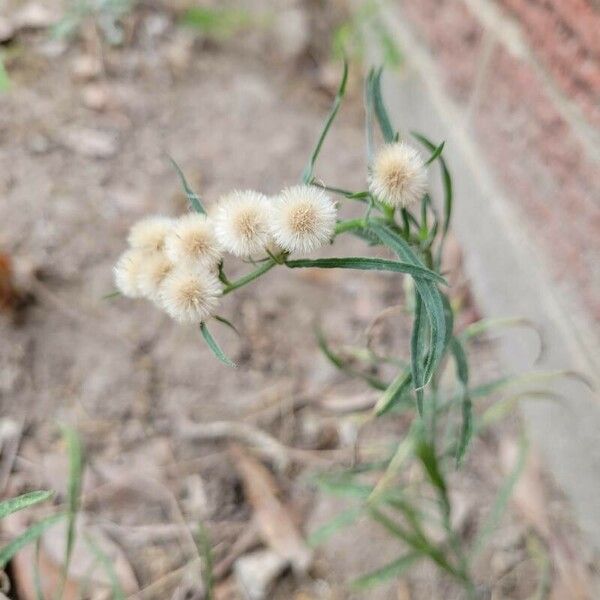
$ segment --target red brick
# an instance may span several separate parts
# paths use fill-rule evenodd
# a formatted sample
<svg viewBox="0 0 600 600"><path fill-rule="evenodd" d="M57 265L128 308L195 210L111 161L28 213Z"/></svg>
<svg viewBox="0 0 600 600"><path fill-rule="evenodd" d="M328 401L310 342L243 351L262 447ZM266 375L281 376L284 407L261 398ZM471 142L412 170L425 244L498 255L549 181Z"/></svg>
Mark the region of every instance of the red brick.
<svg viewBox="0 0 600 600"><path fill-rule="evenodd" d="M476 76L477 62L480 51L483 29L481 25L461 0L407 0L403 5L407 16L412 22L420 36L425 42L440 65L440 73L452 97L459 102L467 102Z"/></svg>
<svg viewBox="0 0 600 600"><path fill-rule="evenodd" d="M593 315L600 319L600 265L597 260L598 242L600 238L600 170L586 156L577 139L552 103L534 70L527 65L519 62L499 46L492 57L487 79L474 115L474 128L483 152L503 184L509 198L518 208L532 237L549 259L557 282L572 289L581 298Z"/></svg>
<svg viewBox="0 0 600 600"><path fill-rule="evenodd" d="M523 28L527 39L539 61L543 64L561 90L578 104L592 124L600 127L600 5L592 4L592 0L496 0L498 4L505 8Z"/></svg>

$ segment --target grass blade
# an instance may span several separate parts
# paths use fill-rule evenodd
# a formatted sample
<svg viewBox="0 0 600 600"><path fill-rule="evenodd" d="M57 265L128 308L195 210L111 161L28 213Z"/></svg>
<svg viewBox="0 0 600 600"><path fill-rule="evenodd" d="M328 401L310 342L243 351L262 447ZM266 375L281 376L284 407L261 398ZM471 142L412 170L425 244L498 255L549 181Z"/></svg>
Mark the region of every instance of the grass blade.
<svg viewBox="0 0 600 600"><path fill-rule="evenodd" d="M445 279L438 274L422 266L410 263L383 259L379 258L357 257L348 257L346 258L328 258L287 260L285 264L291 268L322 268L331 269L335 268L346 269L366 270L387 271L405 273L425 280L446 283Z"/></svg>
<svg viewBox="0 0 600 600"><path fill-rule="evenodd" d="M231 329L239 336L241 335L240 333L234 325L227 319L223 317L218 315L214 315L213 318L218 321L225 325Z"/></svg>
<svg viewBox="0 0 600 600"><path fill-rule="evenodd" d="M341 105L342 100L345 94L348 75L348 64L344 60L343 73L342 78L327 119L309 161L304 170L302 176L303 183L308 184L312 181L313 177L315 164L327 134L334 120Z"/></svg>
<svg viewBox="0 0 600 600"><path fill-rule="evenodd" d="M83 451L80 438L75 430L68 426L63 426L62 431L63 437L67 445L67 449L69 462L69 474L67 496L67 537L65 551L64 563L61 570L61 580L58 593L56 598L62 598L63 593L66 583L71 559L76 537L76 521L80 506L82 486L82 480L84 464Z"/></svg>
<svg viewBox="0 0 600 600"><path fill-rule="evenodd" d="M452 178L446 162L440 152L437 158L439 159L442 172L442 182L444 190L444 216L442 229L442 233L438 250L437 263L440 264L444 244L450 224L452 216L453 204L453 189ZM415 132L411 134L431 151L435 152L437 146L425 136Z"/></svg>
<svg viewBox="0 0 600 600"><path fill-rule="evenodd" d="M311 547L316 547L322 544L333 535L340 530L355 523L358 518L364 513L364 507L352 507L352 508L341 511L332 519L314 531L309 537L308 542Z"/></svg>
<svg viewBox="0 0 600 600"><path fill-rule="evenodd" d="M426 335L427 331L425 315L425 309L421 296L418 292L415 296L415 313L411 337L411 362L412 380L414 383L418 412L421 417L423 416L423 389L425 385L425 370L424 359L427 354L427 348Z"/></svg>
<svg viewBox="0 0 600 600"><path fill-rule="evenodd" d="M213 572L214 560L212 550L212 546L209 534L203 522L199 521L198 526L198 530L195 539L198 552L202 560L202 578L205 588L205 593L204 598L207 600L214 600L214 577Z"/></svg>
<svg viewBox="0 0 600 600"><path fill-rule="evenodd" d="M191 188L187 181L183 172L179 166L176 162L172 157L168 156L168 157L178 174L183 188L190 204L193 210L198 213L206 214L206 210L204 208L200 198Z"/></svg>
<svg viewBox="0 0 600 600"><path fill-rule="evenodd" d="M122 587L112 562L110 558L89 535L85 535L84 538L86 543L105 572L110 582L112 593L111 599L115 600L126 600L126 595Z"/></svg>
<svg viewBox="0 0 600 600"><path fill-rule="evenodd" d="M419 553L415 552L411 552L378 569L356 579L351 584L353 588L359 590L381 584L390 579L399 577L409 569L421 557Z"/></svg>
<svg viewBox="0 0 600 600"><path fill-rule="evenodd" d="M519 448L519 453L513 469L505 479L497 495L489 515L480 529L479 533L475 541L470 554L471 560L475 558L483 548L489 537L496 528L507 506L515 486L519 479L525 466L528 447L526 439L521 437Z"/></svg>
<svg viewBox="0 0 600 600"><path fill-rule="evenodd" d="M436 160L441 154L443 150L445 145L445 141L438 146L434 149L431 155L427 161L426 160L425 166L427 166Z"/></svg>
<svg viewBox="0 0 600 600"><path fill-rule="evenodd" d="M456 456L457 465L460 465L462 461L473 433L473 426L472 403L469 392L469 372L468 363L464 349L461 343L456 337L452 337L449 346L451 352L455 360L458 380L461 388L460 395L462 414L462 420L461 431L457 447Z"/></svg>
<svg viewBox="0 0 600 600"><path fill-rule="evenodd" d="M0 520L11 514L29 507L52 497L54 493L51 491L34 491L0 502Z"/></svg>
<svg viewBox="0 0 600 600"><path fill-rule="evenodd" d="M235 368L237 365L227 357L223 351L213 337L208 329L205 323L201 323L200 328L202 335L207 344L215 356L222 362L228 366Z"/></svg>
<svg viewBox="0 0 600 600"><path fill-rule="evenodd" d="M374 414L379 417L393 407L396 403L400 401L408 389L412 382L412 377L410 371L401 371L391 383L377 402L374 408Z"/></svg>
<svg viewBox="0 0 600 600"><path fill-rule="evenodd" d="M13 556L30 543L36 540L50 527L66 516L62 513L57 515L53 515L36 523L30 527L22 534L13 540L7 545L0 549L0 569L4 569Z"/></svg>
<svg viewBox="0 0 600 600"><path fill-rule="evenodd" d="M373 72L370 84L370 93L372 105L385 142L390 143L394 142L396 138L396 134L392 125L383 100L381 90L381 78L383 69L381 68Z"/></svg>
<svg viewBox="0 0 600 600"><path fill-rule="evenodd" d="M366 381L369 385L375 389L382 391L386 390L389 387L387 383L374 376L367 374L365 374L351 367L338 355L329 346L321 329L317 327L316 332L317 342L320 349L328 360L338 369L352 376L359 377Z"/></svg>

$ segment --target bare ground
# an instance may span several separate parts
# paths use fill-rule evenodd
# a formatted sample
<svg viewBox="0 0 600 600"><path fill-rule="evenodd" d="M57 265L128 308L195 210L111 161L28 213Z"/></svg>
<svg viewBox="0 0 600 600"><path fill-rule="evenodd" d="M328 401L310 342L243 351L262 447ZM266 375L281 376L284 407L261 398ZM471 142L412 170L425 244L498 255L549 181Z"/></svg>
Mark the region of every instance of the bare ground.
<svg viewBox="0 0 600 600"><path fill-rule="evenodd" d="M201 585L179 569L196 555L185 524L206 521L218 560L227 559L244 536L251 541L242 553L260 545L249 524L252 513L226 443L193 441L193 423L232 421L261 425L287 446L306 449L276 476L291 514L304 530L313 530L336 512L340 501L316 493L307 482L314 470L351 460L355 418L324 415L318 404L326 399L369 394L337 373L318 352L313 326L320 321L332 340L350 344L363 340L365 328L379 312L401 299L402 287L395 278L277 271L225 300L222 314L236 323L240 337L221 327L213 331L239 366L235 372L215 361L195 329L179 327L147 303L100 298L112 290L111 271L130 225L147 213L182 214L186 204L166 155L174 156L209 205L231 188L256 188L270 194L297 180L319 131L332 94L330 66L324 59L323 23L330 25L331 14L308 3L300 12L309 25L301 39L292 41L281 25L255 28L222 42L197 39L174 25L172 12L145 8L130 18L130 42L122 49L105 48L98 74L81 62L83 57L99 58L93 36L72 45L49 43L43 34L28 34L11 64L13 91L0 97L0 250L10 255L20 284L32 302L18 314L0 318L0 411L4 421L23 425L23 435L7 490L13 493L30 486L66 489L66 464L55 422L69 422L82 434L88 458L84 506L87 520L118 544L147 598L191 598ZM459 592L425 567L406 580L354 597L344 583L396 556L397 546L367 521L323 546L309 575L282 577L270 598L459 598ZM493 598L528 598L534 591L540 573L526 548L533 519L514 513L503 525L480 569L481 581L497 581ZM366 183L360 91L356 85L324 149L317 172L325 182L361 189ZM456 495L468 521L486 511L501 480L498 452L504 438L514 439L514 425L480 441ZM553 540L575 535L561 496L544 482L541 489ZM368 426L364 435L391 441L404 429L400 422L383 428ZM241 598L225 566L218 597ZM477 362L493 373L493 352L485 345ZM593 557L579 547L574 564L587 566ZM360 243L352 240L336 251L359 252Z"/></svg>

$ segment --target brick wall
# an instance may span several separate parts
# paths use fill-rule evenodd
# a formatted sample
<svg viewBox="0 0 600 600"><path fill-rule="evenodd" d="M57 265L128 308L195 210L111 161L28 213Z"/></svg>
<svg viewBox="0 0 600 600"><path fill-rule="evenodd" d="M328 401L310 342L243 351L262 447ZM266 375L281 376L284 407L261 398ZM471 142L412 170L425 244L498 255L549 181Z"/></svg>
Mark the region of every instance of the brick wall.
<svg viewBox="0 0 600 600"><path fill-rule="evenodd" d="M547 258L557 284L577 297L596 324L600 322L600 2L595 0L398 0L405 20L433 58L448 97L464 116L464 120L500 184L524 221L528 232Z"/></svg>

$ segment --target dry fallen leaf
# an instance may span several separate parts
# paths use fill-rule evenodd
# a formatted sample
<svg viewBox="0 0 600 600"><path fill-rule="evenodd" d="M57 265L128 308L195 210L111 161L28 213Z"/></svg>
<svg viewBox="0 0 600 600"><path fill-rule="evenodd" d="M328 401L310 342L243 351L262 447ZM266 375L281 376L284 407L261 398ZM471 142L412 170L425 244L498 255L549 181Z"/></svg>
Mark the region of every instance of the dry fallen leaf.
<svg viewBox="0 0 600 600"><path fill-rule="evenodd" d="M290 516L289 511L277 497L278 486L271 473L246 450L234 445L230 451L235 467L242 479L246 497L254 512L254 518L262 538L267 545L278 554L289 561L296 572L302 573L306 572L312 561L312 552L304 540Z"/></svg>

